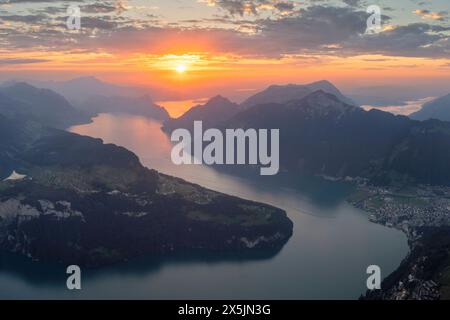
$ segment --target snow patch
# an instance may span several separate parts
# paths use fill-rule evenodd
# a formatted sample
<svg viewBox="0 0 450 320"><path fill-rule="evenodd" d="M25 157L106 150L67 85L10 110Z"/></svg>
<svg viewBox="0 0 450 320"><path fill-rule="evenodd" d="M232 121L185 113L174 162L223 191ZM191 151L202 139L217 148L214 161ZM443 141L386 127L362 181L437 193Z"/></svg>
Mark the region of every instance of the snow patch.
<svg viewBox="0 0 450 320"><path fill-rule="evenodd" d="M15 171L13 171L10 176L3 180L4 181L14 181L21 180L27 177L26 175L20 174Z"/></svg>

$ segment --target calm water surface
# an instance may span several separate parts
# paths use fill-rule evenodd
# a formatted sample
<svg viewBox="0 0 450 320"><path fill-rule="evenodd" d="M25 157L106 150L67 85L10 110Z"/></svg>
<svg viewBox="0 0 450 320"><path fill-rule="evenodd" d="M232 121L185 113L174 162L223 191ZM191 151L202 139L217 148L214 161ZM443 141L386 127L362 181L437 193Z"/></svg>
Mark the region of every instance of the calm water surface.
<svg viewBox="0 0 450 320"><path fill-rule="evenodd" d="M352 207L345 202L345 197L351 189L348 185L282 174L274 177L240 176L228 174L203 166L174 166L170 160L171 143L160 130L160 123L142 117L102 114L94 119L93 123L71 128L72 132L101 138L106 142L124 146L137 154L144 165L215 190L274 205L284 209L294 223L294 235L282 250L276 256L239 256L208 253L200 255L187 254L156 258L147 257L96 270L83 270L83 289L79 292L70 292L65 289L65 267L31 262L23 257L7 254L0 255L0 298L49 298L194 299L214 299L355 299L365 291L366 267L373 264L379 265L385 277L398 266L408 251L406 238L401 232L368 222L367 213Z"/></svg>

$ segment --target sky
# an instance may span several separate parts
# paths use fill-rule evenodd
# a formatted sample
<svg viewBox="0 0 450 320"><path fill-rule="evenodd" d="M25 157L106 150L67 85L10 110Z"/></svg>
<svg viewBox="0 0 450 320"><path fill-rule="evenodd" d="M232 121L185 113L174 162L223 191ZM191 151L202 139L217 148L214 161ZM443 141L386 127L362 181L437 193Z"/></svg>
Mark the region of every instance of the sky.
<svg viewBox="0 0 450 320"><path fill-rule="evenodd" d="M50 0L0 0L0 80L15 79L63 80L83 76L93 75L110 82L166 88L179 91L192 98L210 96L216 93L247 95L269 84L303 83L324 79L330 80L345 90L352 91L359 87L396 86L420 87L450 92L450 0L166 0L78 0L72 1ZM381 10L381 26L374 32L367 32L367 22L371 14L366 12L369 5L377 5ZM69 30L67 8L72 5L79 6L81 30Z"/></svg>

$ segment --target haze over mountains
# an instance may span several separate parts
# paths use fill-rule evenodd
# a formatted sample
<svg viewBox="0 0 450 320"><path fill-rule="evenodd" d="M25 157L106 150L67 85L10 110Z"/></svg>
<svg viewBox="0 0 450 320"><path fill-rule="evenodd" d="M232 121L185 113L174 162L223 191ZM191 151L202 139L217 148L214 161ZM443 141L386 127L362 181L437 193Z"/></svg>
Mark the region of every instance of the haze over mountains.
<svg viewBox="0 0 450 320"><path fill-rule="evenodd" d="M6 82L0 87L0 91L7 92L12 95L20 100L27 100L28 103L33 100L32 96L41 90L47 92L47 109L41 108L41 117L51 119L51 109L55 107L55 116L62 112L68 113L68 109L72 109L72 113L79 113L88 119L100 113L127 113L133 115L145 116L159 120L169 119L169 115L164 108L155 104L149 95L147 89L131 87L124 87L103 82L93 77L85 77L61 82L46 82L28 81L34 85L23 82L10 81ZM67 115L72 121L71 125L88 121L75 122L75 115ZM50 126L54 126L54 123L49 123ZM37 98L42 98L38 94ZM53 100L49 100L51 95Z"/></svg>
<svg viewBox="0 0 450 320"><path fill-rule="evenodd" d="M24 80L19 82L26 82L36 87L50 89L62 95L73 104L76 105L84 102L86 98L97 96L110 97L114 96L129 97L139 97L149 95L154 99L171 98L175 99L178 95L176 93L165 89L148 87L130 86L117 85L103 81L93 76L88 76L71 79L66 81L46 81ZM18 82L19 81L7 81L10 83Z"/></svg>
<svg viewBox="0 0 450 320"><path fill-rule="evenodd" d="M450 121L450 94L445 96L438 98L423 105L422 109L410 115L410 119L420 120L437 119L443 121Z"/></svg>
<svg viewBox="0 0 450 320"><path fill-rule="evenodd" d="M165 120L170 118L169 113L162 107L155 104L150 96L146 95L138 97L116 96L118 95L106 96L92 96L76 106L82 110L93 114L106 113L125 113L152 118L158 120Z"/></svg>
<svg viewBox="0 0 450 320"><path fill-rule="evenodd" d="M26 83L16 83L4 87L0 87L0 101L3 101L0 105L0 114L17 117L18 116L28 119L32 119L44 125L59 128L65 128L71 125L85 123L90 121L90 114L76 109L62 96L48 89L38 89Z"/></svg>
<svg viewBox="0 0 450 320"><path fill-rule="evenodd" d="M347 95L360 105L368 105L376 107L397 106L405 105L409 101L414 101L429 97L438 96L445 92L442 88L431 88L430 85L426 86L409 86L402 84L386 86L383 85L360 87L354 88L349 90Z"/></svg>

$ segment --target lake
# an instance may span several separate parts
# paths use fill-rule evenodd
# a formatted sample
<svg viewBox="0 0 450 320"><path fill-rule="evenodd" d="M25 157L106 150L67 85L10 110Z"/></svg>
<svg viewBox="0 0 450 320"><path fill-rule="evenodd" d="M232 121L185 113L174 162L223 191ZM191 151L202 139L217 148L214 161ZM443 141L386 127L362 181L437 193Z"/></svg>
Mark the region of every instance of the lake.
<svg viewBox="0 0 450 320"><path fill-rule="evenodd" d="M4 253L0 255L0 299L26 298L101 299L357 299L366 289L366 270L369 265L380 265L384 277L396 269L408 251L406 236L399 231L369 222L367 213L350 206L344 199L353 188L347 184L285 174L262 177L248 173L242 174L227 173L204 166L174 166L170 159L171 144L168 138L160 129L161 123L142 117L134 116L101 114L89 124L73 127L70 131L103 139L107 143L113 143L123 146L136 153L144 165L218 191L248 199L267 203L284 209L294 223L294 235L276 256L242 256L212 253L192 254L187 253L160 257L145 257L99 269L82 271L82 290L78 292L68 291L65 286L65 266L51 265L33 262L23 257Z"/></svg>

